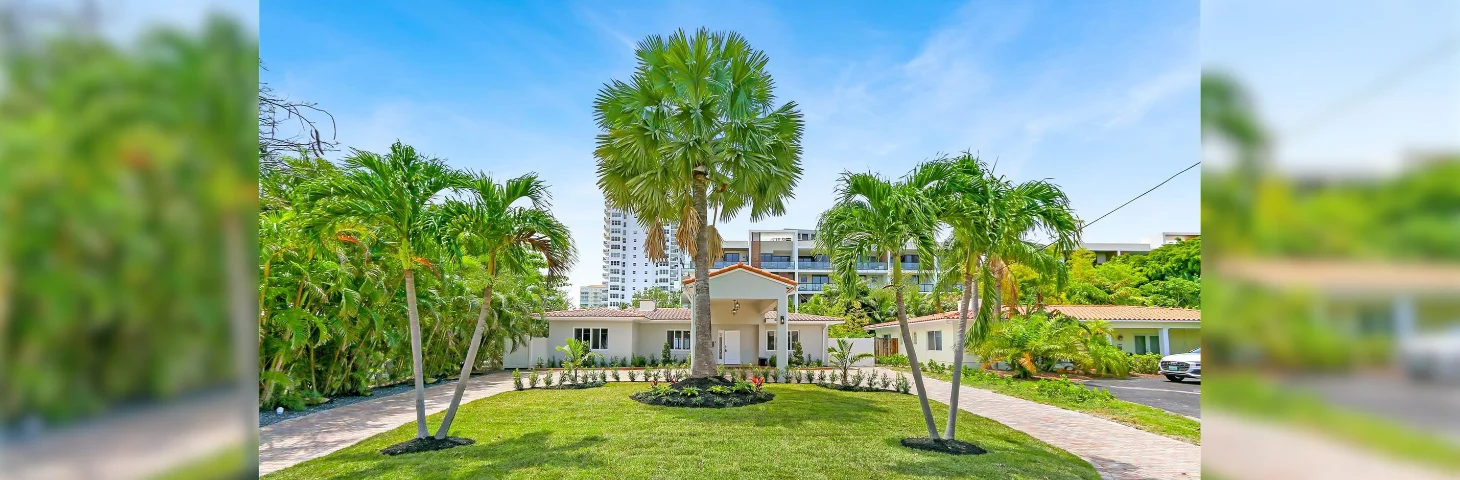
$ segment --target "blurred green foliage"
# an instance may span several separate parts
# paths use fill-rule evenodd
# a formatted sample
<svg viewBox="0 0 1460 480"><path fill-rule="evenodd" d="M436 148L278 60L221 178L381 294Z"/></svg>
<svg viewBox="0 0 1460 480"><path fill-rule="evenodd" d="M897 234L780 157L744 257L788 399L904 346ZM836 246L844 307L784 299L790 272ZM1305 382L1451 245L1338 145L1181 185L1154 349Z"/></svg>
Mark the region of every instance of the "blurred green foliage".
<svg viewBox="0 0 1460 480"><path fill-rule="evenodd" d="M1095 265L1095 253L1083 249L1072 252L1069 259L1070 273L1064 290L1058 290L1056 282L1020 265L1011 265L1010 270L1019 288L1018 298L1026 302L1043 299L1044 304L1074 304L1127 305L1196 308L1201 308L1201 273L1202 241L1200 237L1153 249L1149 254L1128 254L1114 257L1103 264Z"/></svg>
<svg viewBox="0 0 1460 480"><path fill-rule="evenodd" d="M251 247L256 189L256 105L258 40L232 21L215 18L192 33L158 28L125 48L90 35L12 33L3 47L0 111L0 328L0 414L7 424L29 416L58 423L102 412L120 402L165 399L195 389L222 385L237 377L230 332L229 288L247 288L252 278L224 278Z"/></svg>

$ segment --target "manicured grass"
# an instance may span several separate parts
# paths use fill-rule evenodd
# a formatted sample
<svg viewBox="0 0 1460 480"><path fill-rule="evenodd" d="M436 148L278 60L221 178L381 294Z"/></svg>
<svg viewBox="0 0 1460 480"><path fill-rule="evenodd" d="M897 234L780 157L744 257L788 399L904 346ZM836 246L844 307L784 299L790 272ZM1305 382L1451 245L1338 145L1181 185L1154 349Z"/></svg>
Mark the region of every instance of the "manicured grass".
<svg viewBox="0 0 1460 480"><path fill-rule="evenodd" d="M1314 395L1282 387L1250 372L1233 372L1217 375L1214 379L1204 378L1206 383L1218 387L1209 389L1210 394L1204 403L1220 409L1240 413L1251 417L1303 427L1375 451L1441 468L1454 473L1460 473L1460 446L1453 441L1433 433L1421 431L1398 423L1334 406Z"/></svg>
<svg viewBox="0 0 1460 480"><path fill-rule="evenodd" d="M991 420L962 412L957 438L983 446L991 453L974 456L956 456L908 449L898 444L902 438L926 434L916 396L885 392L841 392L810 385L765 385L777 397L770 402L737 408L697 409L650 406L631 400L628 395L648 388L640 382L580 390L531 390L504 393L462 406L451 435L476 439L477 444L441 451L387 457L379 449L412 438L416 429L411 423L340 451L272 474L266 478L348 478L365 477L410 478L771 478L1099 478L1086 461ZM946 406L935 403L934 414L946 415ZM430 423L439 423L440 413Z"/></svg>
<svg viewBox="0 0 1460 480"><path fill-rule="evenodd" d="M960 385L988 390L1011 396L1093 415L1146 431L1170 437L1192 444L1200 445L1201 425L1199 421L1152 407L1115 399L1108 400L1096 399L1081 401L1071 398L1045 395L1037 389L1038 382L1059 380L1021 380L1004 377L995 379L984 376L977 377L965 375ZM939 373L924 372L925 376L951 382L951 372ZM904 367L897 370L910 371Z"/></svg>

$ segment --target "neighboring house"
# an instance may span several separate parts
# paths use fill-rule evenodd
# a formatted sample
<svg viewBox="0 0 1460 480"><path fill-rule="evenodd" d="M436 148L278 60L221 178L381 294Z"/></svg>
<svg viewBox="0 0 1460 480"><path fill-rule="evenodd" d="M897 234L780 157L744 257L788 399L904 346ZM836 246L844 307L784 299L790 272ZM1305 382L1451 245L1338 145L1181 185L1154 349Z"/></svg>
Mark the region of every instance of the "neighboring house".
<svg viewBox="0 0 1460 480"><path fill-rule="evenodd" d="M1159 353L1163 355L1190 351L1200 346L1200 310L1177 308L1107 305L1052 305L1044 308L1084 321L1100 319L1109 322L1114 331L1112 341L1124 351L1132 353ZM957 325L960 314L956 310L948 312L912 318L908 320L913 339L913 346L920 361L933 360L942 363L951 363L957 347ZM870 325L865 328L878 339L879 351L886 345L887 353L905 353L906 347L902 345L898 321ZM971 355L965 354L965 365L976 365L979 361Z"/></svg>
<svg viewBox="0 0 1460 480"><path fill-rule="evenodd" d="M1175 244L1182 241L1199 238L1201 234L1194 232L1163 232L1162 244L1165 245Z"/></svg>
<svg viewBox="0 0 1460 480"><path fill-rule="evenodd" d="M1095 255L1095 265L1099 265L1111 260L1118 256L1133 254L1148 254L1153 249L1149 244L1141 243L1087 243L1081 242L1080 248L1092 251Z"/></svg>
<svg viewBox="0 0 1460 480"><path fill-rule="evenodd" d="M580 288L579 308L585 309L590 308L599 308L608 306L608 290L606 285L598 284L600 285L589 285Z"/></svg>
<svg viewBox="0 0 1460 480"><path fill-rule="evenodd" d="M788 312L788 296L796 291L796 282L783 277L742 263L712 271L709 276L711 290L710 309L717 363L728 365L757 365L774 355L785 360L793 350L790 342L799 342L809 361L826 360L828 326L844 322L841 318ZM657 308L654 301L641 301L636 309L596 308L546 312L549 329L547 338L534 338L530 345L508 354L505 363L507 368L520 368L535 365L538 358L548 360L562 355L554 349L572 337L590 343L590 349L608 358L659 357L666 342L670 343L672 357L682 360L689 354L694 336L691 308ZM690 304L691 279L683 280L685 304Z"/></svg>

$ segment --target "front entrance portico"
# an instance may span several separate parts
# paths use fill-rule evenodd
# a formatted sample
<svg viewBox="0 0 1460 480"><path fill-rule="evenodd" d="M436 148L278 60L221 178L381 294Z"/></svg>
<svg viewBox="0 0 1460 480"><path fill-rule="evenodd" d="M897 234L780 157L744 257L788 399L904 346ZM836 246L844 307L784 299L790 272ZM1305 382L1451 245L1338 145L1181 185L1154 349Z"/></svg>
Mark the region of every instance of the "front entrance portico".
<svg viewBox="0 0 1460 480"><path fill-rule="evenodd" d="M788 298L796 289L796 281L741 263L710 272L709 276L710 290L710 313L711 327L716 333L717 363L726 365L755 364L759 358L761 327L770 322L775 327L773 355L778 359L776 367L783 380L787 369L790 352ZM691 331L696 333L697 327L693 321L693 278L684 279L683 298L691 307ZM767 313L773 311L775 315L768 317Z"/></svg>

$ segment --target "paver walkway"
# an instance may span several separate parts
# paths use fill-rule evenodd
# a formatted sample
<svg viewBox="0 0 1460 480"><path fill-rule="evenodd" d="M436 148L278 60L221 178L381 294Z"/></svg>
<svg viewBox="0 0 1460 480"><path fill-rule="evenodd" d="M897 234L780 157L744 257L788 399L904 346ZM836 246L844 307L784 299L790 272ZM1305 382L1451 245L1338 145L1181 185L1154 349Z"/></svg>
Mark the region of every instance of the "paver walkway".
<svg viewBox="0 0 1460 480"><path fill-rule="evenodd" d="M415 395L412 391L378 399L327 410L260 428L259 474L264 475L341 449L373 436L415 421ZM497 372L488 375L474 376L469 380L462 400L463 404L513 389L510 372ZM426 388L426 410L429 415L445 410L449 406L455 383Z"/></svg>
<svg viewBox="0 0 1460 480"><path fill-rule="evenodd" d="M1068 451L1090 462L1104 479L1176 479L1201 478L1201 447L1086 414L966 386L960 386L959 408L1004 424L1054 446ZM951 382L923 377L929 398L947 404L951 395ZM937 424L941 430L946 419L939 418ZM882 369L895 376L899 371Z"/></svg>

